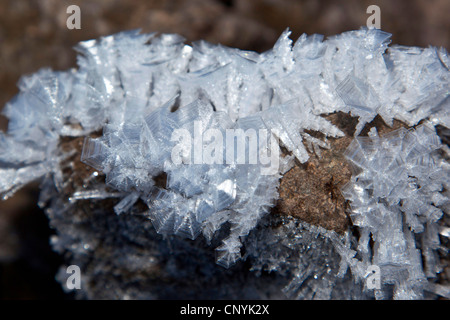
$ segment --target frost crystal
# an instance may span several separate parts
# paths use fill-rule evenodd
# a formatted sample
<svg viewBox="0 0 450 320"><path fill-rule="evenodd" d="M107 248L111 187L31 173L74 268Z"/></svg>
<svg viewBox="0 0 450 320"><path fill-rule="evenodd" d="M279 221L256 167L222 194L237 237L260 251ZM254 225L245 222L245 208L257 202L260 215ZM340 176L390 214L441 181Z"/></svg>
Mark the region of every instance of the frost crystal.
<svg viewBox="0 0 450 320"><path fill-rule="evenodd" d="M373 264L380 267L384 283L396 285L395 297L400 299L421 297L427 282L426 277L435 278L437 273L441 272L436 251L440 246L438 221L443 214L441 207L450 201L443 192L449 189L449 164L438 154L442 145L432 126L422 125L413 130L399 129L382 137L378 136L376 130L371 130L369 137L357 137L346 150L346 156L354 166L354 174L351 181L343 190L344 196L351 201L353 224L359 227L362 234L357 250L361 257L361 262L354 258L346 262L354 267L359 264L367 266ZM371 253L368 245L370 238L375 242ZM424 273L422 267L422 258L419 248L424 258ZM355 276L364 277L360 272L356 271Z"/></svg>
<svg viewBox="0 0 450 320"><path fill-rule="evenodd" d="M367 266L374 263L383 268L383 283L395 284L397 297L420 297L428 277L434 277L439 270L436 258L441 207L448 201L443 191L448 189L448 164L440 154L441 143L433 126L449 127L449 57L444 49L389 46L390 34L374 29L363 28L325 39L319 35L303 35L293 44L288 30L283 33L272 50L260 54L202 42L185 45L181 36L168 34L159 36L132 31L83 42L77 46L79 69L57 72L46 69L22 78L19 84L20 92L4 109L9 121L8 133L0 133L0 193L5 199L26 183L43 178L40 205L51 204L47 212L62 234L54 242L55 249L72 248L75 255L82 254L73 242L94 237L86 230L70 224L69 214L79 202L109 200L115 203L111 209L117 216L107 218L123 228L123 236L136 228L122 225L134 215L148 219L160 235L197 239L200 234L216 248L216 263L228 267L241 258L244 242L250 247L244 257L256 260L254 269L292 268L294 279L285 290L292 296L311 295L300 288L310 276L321 277L331 283L329 272L319 266L325 262L331 266L333 261L298 257L297 266L276 260L288 258L287 251L276 245L274 256L265 256L254 245L257 237L251 233L276 203L280 178L295 162L306 163L311 149L320 155L320 148L328 148L327 138L342 138L345 133L321 116L341 111L358 117L354 141L345 154L354 165L355 173L344 193L351 202L353 223L362 230L357 250L350 245L355 240L348 232L345 239L333 233L307 226L304 232L319 235L329 244L314 245L325 253L330 250L329 242L342 260L337 275L344 276L349 265L356 280L364 279ZM83 180L81 188L64 179L64 166L74 155L79 157L75 150L64 150L60 143L66 138L86 137L80 160L98 171ZM369 137L358 136L366 124L378 115L390 126L396 118L412 127L424 120L431 122L414 130L401 130L382 137L372 130ZM310 253L305 241L291 240L285 245ZM328 285L318 296L331 297L336 294ZM280 235L271 234L265 238L281 244ZM420 249L425 258L425 274L421 268ZM375 242L374 252L370 252L369 239ZM436 285L433 290L441 294L445 290ZM97 240L85 240L94 248ZM55 197L68 192L68 199ZM310 132L321 132L319 139Z"/></svg>

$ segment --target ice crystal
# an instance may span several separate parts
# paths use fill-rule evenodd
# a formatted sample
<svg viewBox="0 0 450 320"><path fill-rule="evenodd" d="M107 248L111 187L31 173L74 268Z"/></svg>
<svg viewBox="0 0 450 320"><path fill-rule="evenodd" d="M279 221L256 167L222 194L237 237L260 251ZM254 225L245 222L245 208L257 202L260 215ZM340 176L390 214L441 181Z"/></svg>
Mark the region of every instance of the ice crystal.
<svg viewBox="0 0 450 320"><path fill-rule="evenodd" d="M70 250L77 258L84 255L76 239L83 239L89 248L96 248L95 232L70 223L70 212L85 201L99 204L98 212L103 212L101 200L114 200L113 215L104 219L119 229L124 239L148 246L147 241L133 237L142 216L159 234L199 240L199 235L216 248L216 263L228 267L241 258L244 242L249 248L244 258L256 260L254 269L290 269L294 279L284 290L294 297L315 296L304 292L304 282L311 277L325 279L329 285L321 289L315 284L321 298L338 294L330 288L332 281L323 266L333 264L330 259L308 258L311 253L306 242L298 240L302 233L322 253L332 251L341 257L341 265L335 274L344 277L349 266L356 280L363 279L368 266L375 263L383 268L384 283L395 283L397 297L420 297L428 278L440 271L435 255L439 242L437 222L447 201L443 190L448 188L448 165L438 151L442 146L433 126L449 127L449 57L444 49L389 46L390 34L379 30L363 28L326 39L319 35L302 35L294 44L287 29L271 50L260 54L212 44L202 41L187 46L181 36L169 34L159 36L130 31L83 42L77 46L79 69L58 72L45 69L21 79L17 96L7 104L4 113L9 119L8 131L0 134L0 193L4 199L32 180L43 179L40 205L49 204L48 213L60 234L53 243L56 250ZM341 138L345 133L321 116L339 111L358 117L354 141L346 152L355 169L353 180L343 192L352 204L352 220L362 230L357 248L351 245L355 240L349 233L343 238L332 232L305 227L286 242L272 232L262 239L251 233L266 216L278 198L279 179L295 162L308 162L310 150L320 154L320 148L328 148L327 138ZM71 182L64 179L64 165L77 151L61 149L62 138L86 137L80 160L97 170L96 175L84 179L82 186L69 187ZM390 126L396 118L412 127L425 120L430 122L413 131L401 130L379 138L373 129L368 137L359 136L365 125L379 115ZM305 253L294 262L283 263L289 255L283 245ZM101 214L86 219L108 238L113 235L100 227ZM264 253L254 245L269 246L269 238L278 245ZM419 249L425 257L425 273L421 266ZM441 294L445 290L436 285L432 290ZM374 253L369 246L370 238L375 242ZM317 243L309 233L322 237ZM313 135L314 131L322 134L320 139Z"/></svg>
<svg viewBox="0 0 450 320"><path fill-rule="evenodd" d="M289 298L326 300L333 299L358 299L371 297L369 292L362 293L362 283L355 284L350 274L338 276L340 258L342 254L336 246L345 244L345 238L351 235L339 236L335 233L288 217L281 217L276 223L281 225L277 228L262 228L256 232L251 234L246 247L248 259L252 259L252 270L260 274L264 272L274 272L285 276L290 280L283 286L283 291Z"/></svg>
<svg viewBox="0 0 450 320"><path fill-rule="evenodd" d="M422 292L427 286L427 277L434 278L441 271L436 250L440 246L438 221L443 214L441 207L450 201L444 193L449 187L449 164L439 155L439 150L442 146L434 128L429 125L421 125L414 130L399 129L379 138L376 130L372 129L369 137L357 137L346 150L346 156L354 166L354 174L351 181L343 190L344 196L352 202L352 223L360 228L361 235L357 250L361 258L360 262L356 258L346 260L353 268L362 262L366 267L371 264L380 266L384 284L396 284L395 297L401 299L422 297ZM373 253L369 247L370 238L374 241ZM356 276L365 277L362 273L355 271ZM424 265L422 268L422 254L424 258Z"/></svg>

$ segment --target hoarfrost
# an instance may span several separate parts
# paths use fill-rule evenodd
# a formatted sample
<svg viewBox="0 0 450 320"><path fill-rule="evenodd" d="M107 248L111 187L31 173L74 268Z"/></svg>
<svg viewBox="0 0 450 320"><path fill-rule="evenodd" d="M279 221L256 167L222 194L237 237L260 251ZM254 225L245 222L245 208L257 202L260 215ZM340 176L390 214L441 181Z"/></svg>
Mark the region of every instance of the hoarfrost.
<svg viewBox="0 0 450 320"><path fill-rule="evenodd" d="M438 292L446 291L437 285L426 285L428 277L434 277L440 270L436 260L440 229L437 224L448 201L442 190L448 190L448 164L440 154L441 143L433 126L449 127L449 57L444 49L388 46L391 35L380 30L363 28L326 39L319 35L303 35L294 43L289 38L290 32L286 29L272 49L261 54L200 42L185 46L182 36L167 34L159 36L130 31L80 43L77 47L79 69L57 72L46 69L22 78L19 84L20 93L6 105L4 113L9 119L8 131L0 134L0 194L5 198L27 183L44 177L41 204L55 191L60 192L65 184L60 163L72 155L58 145L62 137L86 137L80 160L106 175L104 183L93 184L91 189L75 190L69 197L69 205L57 200L52 203L49 214L56 217L81 200L120 198L113 210L120 218L135 213L139 201L149 209L138 214L150 219L157 233L196 239L201 233L209 243L220 237L216 252L217 263L228 268L242 257L243 243L250 245L245 257L261 259L259 269L280 270L287 255L277 249L267 256L251 245L255 236L252 232L275 204L278 194L279 178L297 161L304 164L310 158L305 145L320 155L320 148L328 148L327 137L339 138L345 134L321 115L342 111L358 117L354 140L345 153L355 169L353 178L343 192L352 205L352 221L362 232L356 247L350 234L344 239L331 232L309 229L305 234L315 233L330 242L342 261L335 275L344 277L349 267L356 280L361 281L369 264L377 264L382 268L384 284L396 284L395 298L422 297L422 289ZM306 256L298 258L294 279L284 291L296 297L334 297L328 270L315 268L325 261L307 262ZM401 130L381 137L372 129L367 137L358 136L365 125L378 115L390 126L395 118L413 127L425 119L430 122L413 130ZM311 292L302 291L303 282L312 277L327 278L330 285L323 287L313 286ZM244 134L242 145L228 144L228 132ZM285 244L312 253L302 240ZM70 241L61 235L53 245L61 250ZM308 131L323 132L324 140L311 136ZM376 243L372 253L369 244L370 238ZM100 130L103 134L97 138L90 137ZM162 176L166 178L162 186L157 179ZM425 267L421 265L421 253L425 259ZM280 156L283 147L289 155Z"/></svg>
<svg viewBox="0 0 450 320"><path fill-rule="evenodd" d="M424 124L412 130L399 129L381 137L373 130L368 137L358 137L351 143L346 151L346 156L354 166L355 172L351 180L343 189L344 197L351 201L353 224L359 227L363 235L360 239L357 250L361 255L361 261L354 259L348 263L356 264L375 265L380 267L383 278L382 283L395 285L394 297L399 299L414 298L421 298L428 285L427 278L435 278L441 271L436 252L440 245L438 221L443 215L442 207L450 201L444 192L449 188L449 165L440 155L441 142L432 125ZM365 277L360 271L352 268L356 277ZM370 253L368 249L368 242L371 237L374 243Z"/></svg>

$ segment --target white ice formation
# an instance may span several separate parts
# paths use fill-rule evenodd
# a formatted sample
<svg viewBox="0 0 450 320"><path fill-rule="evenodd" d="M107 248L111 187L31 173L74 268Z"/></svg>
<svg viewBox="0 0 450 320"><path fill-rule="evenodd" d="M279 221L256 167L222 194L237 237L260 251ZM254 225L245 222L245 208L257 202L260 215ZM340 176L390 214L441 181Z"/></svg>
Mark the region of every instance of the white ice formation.
<svg viewBox="0 0 450 320"><path fill-rule="evenodd" d="M442 207L448 203L449 199L444 193L450 187L450 165L440 156L442 146L433 126L422 125L413 130L399 129L381 137L377 133L375 127L371 130L368 137L356 137L349 146L345 154L353 166L354 172L351 180L343 190L344 197L351 201L352 213L351 217L354 225L359 227L360 237L356 251L360 259L349 257L342 262L351 266L353 274L363 278L368 267L373 264L380 268L383 283L395 285L394 295L398 299L422 298L423 291L428 285L427 278L435 278L438 273L442 272L437 251L441 246L439 235L442 230L438 222L443 214ZM371 239L375 244L369 246Z"/></svg>
<svg viewBox="0 0 450 320"><path fill-rule="evenodd" d="M319 35L302 35L294 44L289 38L289 30L283 33L272 50L260 54L202 42L186 45L179 35L140 34L137 30L79 43L78 69L57 72L46 69L22 78L19 84L20 93L7 104L4 113L9 119L8 132L0 134L0 194L7 198L23 185L45 176L52 177L58 191L65 185L59 163L69 155L58 148L59 138L87 136L81 161L106 174L106 186L116 189L117 193L105 192L105 184L93 190L79 190L70 198L73 203L80 199L122 197L114 209L117 214L127 214L139 199L148 204L150 220L160 234L195 238L202 233L209 241L226 223L230 230L217 249L217 262L227 268L241 257L242 241L276 202L278 195L279 178L292 166L294 159L302 163L309 161L305 144L316 152L328 146L326 137L340 137L345 134L321 116L341 111L359 118L354 141L346 155L360 168L344 193L352 203L354 224L362 229L358 251L348 249L337 236L331 236L342 256L342 274L349 265L356 277L364 277L362 268L374 263L396 270L387 272L386 284L398 280L398 297L409 296L429 276L433 276L439 271L435 259L435 250L439 247L437 222L442 213L438 207L448 201L442 193L448 182L448 165L435 150L442 146L433 126L450 127L449 105L450 59L445 49L389 46L390 34L379 30L363 28L325 39ZM197 163L193 153L183 153L181 164L173 162L173 150L179 143L172 135L181 129L195 137L197 122L202 135L212 128L216 138L232 130L268 130L269 136L258 138L256 149L251 149L250 141L244 145L245 155L254 150L261 156L271 147L271 154L281 155L280 147L284 147L290 155L277 157L277 170L271 174L261 174L268 163L225 162L229 149L222 143L224 154L213 164ZM378 115L390 126L395 118L413 127L423 121L429 122L415 131L399 131L387 137L379 137L373 132L370 138L357 137L366 124ZM421 249L427 263L424 275L415 239L418 235L423 239ZM308 134L309 130L324 133L325 139L321 140ZM375 242L373 257L367 246L371 236ZM165 185L156 184L156 177L167 176ZM94 140L88 136L100 130L104 133ZM280 144L267 143L274 136ZM190 149L189 143L184 143L183 152ZM410 275L393 275L404 270Z"/></svg>

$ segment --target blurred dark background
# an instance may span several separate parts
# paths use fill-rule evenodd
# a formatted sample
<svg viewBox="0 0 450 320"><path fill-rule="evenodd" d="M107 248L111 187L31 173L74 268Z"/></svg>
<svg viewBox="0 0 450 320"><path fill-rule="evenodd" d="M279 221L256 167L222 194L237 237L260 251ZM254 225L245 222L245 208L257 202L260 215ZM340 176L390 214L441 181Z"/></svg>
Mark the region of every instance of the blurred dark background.
<svg viewBox="0 0 450 320"><path fill-rule="evenodd" d="M348 0L344 1L314 0L108 0L0 0L0 108L18 92L16 84L21 75L32 73L45 66L60 70L76 67L76 55L72 48L80 41L131 29L140 29L144 32L175 33L183 35L188 42L202 39L233 47L261 52L271 48L282 31L289 27L292 32L291 39L296 40L302 33L332 35L366 26L367 17L366 8L371 5L378 5L381 10L381 29L393 34L392 42L396 44L425 47L431 45L450 49L450 0ZM38 184L22 189L13 197L0 203L0 299L71 299L70 295L65 295L54 277L62 258L51 251L48 240L52 233L45 215L36 205L38 194ZM67 7L74 4L81 8L81 30L70 30L66 28ZM7 129L7 119L0 115L0 130Z"/></svg>

